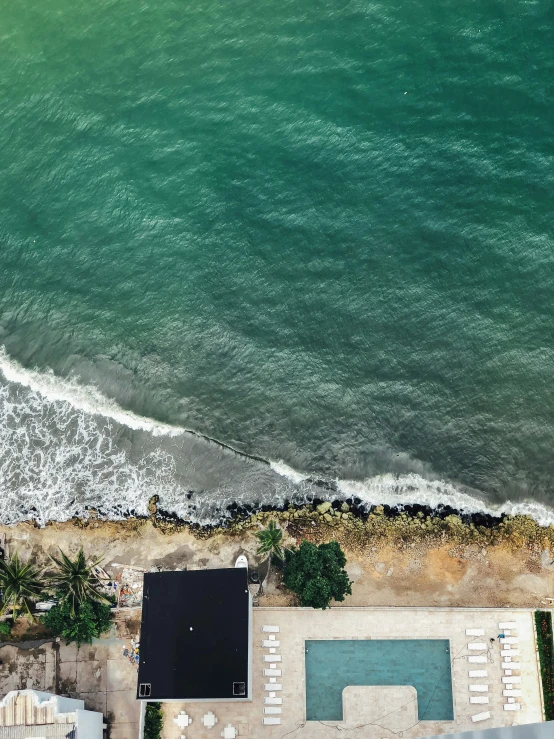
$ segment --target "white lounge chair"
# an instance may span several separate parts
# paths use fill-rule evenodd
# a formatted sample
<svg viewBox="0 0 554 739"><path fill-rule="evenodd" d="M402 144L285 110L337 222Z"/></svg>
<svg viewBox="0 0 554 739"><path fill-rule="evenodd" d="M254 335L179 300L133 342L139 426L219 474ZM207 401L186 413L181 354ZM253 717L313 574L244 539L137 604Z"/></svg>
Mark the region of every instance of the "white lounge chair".
<svg viewBox="0 0 554 739"><path fill-rule="evenodd" d="M263 671L263 675L267 677L279 677L282 675L282 671L279 669L274 669L269 668L271 669L264 669Z"/></svg>
<svg viewBox="0 0 554 739"><path fill-rule="evenodd" d="M490 699L486 696L470 696L470 703L473 704L488 704Z"/></svg>
<svg viewBox="0 0 554 739"><path fill-rule="evenodd" d="M500 643L504 645L505 644L518 644L518 638L514 636L509 636L501 638L500 639Z"/></svg>
<svg viewBox="0 0 554 739"><path fill-rule="evenodd" d="M503 662L502 665L502 669L516 670L520 670L521 668L521 664L517 662L513 662L509 661L511 662Z"/></svg>
<svg viewBox="0 0 554 739"><path fill-rule="evenodd" d="M521 708L521 704L517 703L507 703L502 707L507 711L519 711Z"/></svg>
<svg viewBox="0 0 554 739"><path fill-rule="evenodd" d="M487 670L471 670L467 673L470 678L486 677L488 676L488 674Z"/></svg>
<svg viewBox="0 0 554 739"><path fill-rule="evenodd" d="M263 626L262 627L262 632L267 633L279 633L281 627L277 626L269 625L265 625Z"/></svg>
<svg viewBox="0 0 554 739"><path fill-rule="evenodd" d="M467 658L469 663L474 663L472 664L481 663L486 663L487 661L487 656L485 655L471 655Z"/></svg>
<svg viewBox="0 0 554 739"><path fill-rule="evenodd" d="M264 717L261 722L265 725L277 725L281 724L281 718L277 717Z"/></svg>
<svg viewBox="0 0 554 739"><path fill-rule="evenodd" d="M262 647L267 648L273 648L278 647L280 646L280 642L275 640L263 640L262 643Z"/></svg>
<svg viewBox="0 0 554 739"><path fill-rule="evenodd" d="M471 642L467 644L468 651L469 650L485 650L488 648L487 647L486 643L478 642Z"/></svg>
<svg viewBox="0 0 554 739"><path fill-rule="evenodd" d="M502 622L498 624L498 628L501 630L508 629L516 629L518 624L514 621L510 621L508 622Z"/></svg>
<svg viewBox="0 0 554 739"><path fill-rule="evenodd" d="M490 712L486 711L478 714L472 715L471 718L472 722L477 722L486 720L490 718Z"/></svg>
<svg viewBox="0 0 554 739"><path fill-rule="evenodd" d="M283 660L282 659L281 655L270 654L268 655L264 655L264 661L267 662L272 662L272 663L276 662L280 662Z"/></svg>
<svg viewBox="0 0 554 739"><path fill-rule="evenodd" d="M265 698L264 699L264 704L267 705L282 705L283 701L283 699L282 698L272 697L267 697Z"/></svg>
<svg viewBox="0 0 554 739"><path fill-rule="evenodd" d="M264 710L264 714L281 714L282 712L282 708L280 707L275 707L271 706L273 707L265 707Z"/></svg>
<svg viewBox="0 0 554 739"><path fill-rule="evenodd" d="M518 689L507 689L503 690L503 696L506 697L521 697L522 695L522 691Z"/></svg>
<svg viewBox="0 0 554 739"><path fill-rule="evenodd" d="M469 628L471 629L466 629L466 636L483 636L485 633L484 629L475 629Z"/></svg>
<svg viewBox="0 0 554 739"><path fill-rule="evenodd" d="M471 684L473 685L469 685L469 691L472 692L488 692L489 686L484 684Z"/></svg>
<svg viewBox="0 0 554 739"><path fill-rule="evenodd" d="M269 691L281 691L282 689L282 685L277 683L273 684L274 683L264 684L264 690Z"/></svg>
<svg viewBox="0 0 554 739"><path fill-rule="evenodd" d="M520 654L518 649L502 649L500 653L501 657L510 657L510 658L518 656ZM509 644L505 646L509 647Z"/></svg>
<svg viewBox="0 0 554 739"><path fill-rule="evenodd" d="M509 683L510 684L517 684L521 683L521 677L519 676L503 676L501 681L505 684Z"/></svg>

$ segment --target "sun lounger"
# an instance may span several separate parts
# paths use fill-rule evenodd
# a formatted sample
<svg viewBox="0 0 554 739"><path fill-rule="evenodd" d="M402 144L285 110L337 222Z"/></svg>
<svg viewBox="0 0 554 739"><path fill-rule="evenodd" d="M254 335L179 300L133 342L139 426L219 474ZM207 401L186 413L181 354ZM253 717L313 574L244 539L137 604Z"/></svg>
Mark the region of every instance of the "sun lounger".
<svg viewBox="0 0 554 739"><path fill-rule="evenodd" d="M505 689L507 690L503 690L503 696L506 697L521 697L522 695L522 691L517 689Z"/></svg>
<svg viewBox="0 0 554 739"><path fill-rule="evenodd" d="M506 637L500 638L500 643L503 644L518 644L518 638L514 636L508 636Z"/></svg>
<svg viewBox="0 0 554 739"><path fill-rule="evenodd" d="M488 704L490 699L486 696L470 696L470 703L473 704Z"/></svg>
<svg viewBox="0 0 554 739"><path fill-rule="evenodd" d="M263 640L262 643L262 647L267 648L275 648L280 646L280 642L275 640L271 641L272 640Z"/></svg>
<svg viewBox="0 0 554 739"><path fill-rule="evenodd" d="M485 632L484 629L466 629L465 634L466 632L466 636L484 636Z"/></svg>
<svg viewBox="0 0 554 739"><path fill-rule="evenodd" d="M502 649L500 653L501 657L508 657L512 658L513 657L519 656L519 650L517 649ZM511 645L506 645L507 648Z"/></svg>
<svg viewBox="0 0 554 739"><path fill-rule="evenodd" d="M487 646L486 643L478 642L471 642L467 644L467 648L470 650L486 650Z"/></svg>
<svg viewBox="0 0 554 739"><path fill-rule="evenodd" d="M279 669L264 669L263 671L263 675L267 677L273 677L271 676L279 677L282 675L282 671Z"/></svg>
<svg viewBox="0 0 554 739"><path fill-rule="evenodd" d="M503 678L502 676L502 681L504 684L508 683L513 684L517 684L521 683L521 677L519 676L504 676Z"/></svg>
<svg viewBox="0 0 554 739"><path fill-rule="evenodd" d="M281 724L281 719L278 717L264 717L261 722L265 725L277 725Z"/></svg>
<svg viewBox="0 0 554 739"><path fill-rule="evenodd" d="M517 703L507 703L503 705L504 710L511 711L519 711L521 708L521 704Z"/></svg>
<svg viewBox="0 0 554 739"><path fill-rule="evenodd" d="M265 698L264 699L264 704L267 705L282 705L283 701L283 699L282 698L272 697L267 697Z"/></svg>
<svg viewBox="0 0 554 739"><path fill-rule="evenodd" d="M521 668L521 664L517 662L513 662L509 661L511 662L503 662L502 665L502 669L515 670L520 670Z"/></svg>
<svg viewBox="0 0 554 739"><path fill-rule="evenodd" d="M280 684L274 683L264 684L264 689L267 691L278 691L282 690L282 685Z"/></svg>
<svg viewBox="0 0 554 739"><path fill-rule="evenodd" d="M468 662L473 664L478 663L486 663L487 661L487 656L485 655L472 655L467 657L468 661Z"/></svg>
<svg viewBox="0 0 554 739"><path fill-rule="evenodd" d="M282 708L280 707L271 706L269 707L265 707L264 710L264 714L281 714L282 712Z"/></svg>
<svg viewBox="0 0 554 739"><path fill-rule="evenodd" d="M490 718L490 712L486 711L472 716L471 717L472 722L477 722L486 720Z"/></svg>
<svg viewBox="0 0 554 739"><path fill-rule="evenodd" d="M280 627L279 626L265 625L263 626L262 627L262 632L267 633L279 633L280 629Z"/></svg>
<svg viewBox="0 0 554 739"><path fill-rule="evenodd" d="M279 662L283 661L281 655L270 654L268 655L264 655L264 661L267 662Z"/></svg>
<svg viewBox="0 0 554 739"><path fill-rule="evenodd" d="M489 686L484 684L471 684L473 685L469 685L469 691L472 692L488 692Z"/></svg>
<svg viewBox="0 0 554 739"><path fill-rule="evenodd" d="M511 622L502 622L498 624L498 628L501 630L508 629L516 629L517 627L517 623L513 621L509 621Z"/></svg>
<svg viewBox="0 0 554 739"><path fill-rule="evenodd" d="M470 670L467 675L471 678L483 677L487 677L489 675L488 674L487 670Z"/></svg>

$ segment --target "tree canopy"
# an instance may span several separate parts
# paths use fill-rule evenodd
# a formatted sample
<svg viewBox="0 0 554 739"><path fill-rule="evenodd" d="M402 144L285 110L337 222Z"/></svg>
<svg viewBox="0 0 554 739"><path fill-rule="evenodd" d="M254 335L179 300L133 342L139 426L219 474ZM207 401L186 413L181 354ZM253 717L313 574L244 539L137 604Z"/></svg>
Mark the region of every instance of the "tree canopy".
<svg viewBox="0 0 554 739"><path fill-rule="evenodd" d="M74 559L69 558L62 550L59 557L50 556L57 568L50 578L50 583L55 590L59 598L68 604L71 614L75 615L80 605L86 602L93 601L106 604L111 602L109 596L100 592L98 588L102 585L102 581L94 574L93 568L101 562L100 557L87 564L83 549L81 546Z"/></svg>
<svg viewBox="0 0 554 739"><path fill-rule="evenodd" d="M111 613L109 605L95 601L89 600L77 605L75 609L71 609L71 603L66 600L59 603L41 617L41 621L54 635L63 637L67 644L75 641L79 647L83 643L91 643L93 638L98 638L111 627Z"/></svg>
<svg viewBox="0 0 554 739"><path fill-rule="evenodd" d="M11 607L14 623L17 618L18 611L22 610L32 620L33 618L30 605L33 601L39 600L44 590L44 585L41 571L29 562L22 564L16 551L8 560L0 559L0 588L2 592L2 605L0 609L0 614L4 614L6 610Z"/></svg>
<svg viewBox="0 0 554 739"><path fill-rule="evenodd" d="M326 609L330 604L331 600L344 601L346 595L351 593L351 582L345 569L346 559L338 543L333 542L316 545L304 540L299 547L286 550L285 555L285 566L283 583L298 596L301 606Z"/></svg>

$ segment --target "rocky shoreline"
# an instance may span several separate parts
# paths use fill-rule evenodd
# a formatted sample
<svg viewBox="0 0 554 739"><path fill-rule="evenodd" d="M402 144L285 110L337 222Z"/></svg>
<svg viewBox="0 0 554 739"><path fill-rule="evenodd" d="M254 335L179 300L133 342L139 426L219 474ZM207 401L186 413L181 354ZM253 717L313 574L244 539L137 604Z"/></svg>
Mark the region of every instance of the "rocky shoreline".
<svg viewBox="0 0 554 739"><path fill-rule="evenodd" d="M505 544L515 548L544 549L554 548L554 526L543 527L528 515L494 517L482 514L467 514L448 507L431 508L422 506L411 506L400 509L387 506L375 506L368 510L362 507L358 500L315 501L311 504L299 506L289 505L276 510L268 506L256 511L250 511L237 507L229 511L230 516L217 525L202 526L184 521L158 508L158 499L152 498L149 505L150 519L157 528L168 533L187 527L196 538L203 539L218 535L236 535L255 530L272 518L278 520L296 538L304 536L308 539L322 541L331 538L348 543L349 548L362 549L372 542L378 541L398 545L408 545L412 542L435 544L451 541L459 544L485 546Z"/></svg>

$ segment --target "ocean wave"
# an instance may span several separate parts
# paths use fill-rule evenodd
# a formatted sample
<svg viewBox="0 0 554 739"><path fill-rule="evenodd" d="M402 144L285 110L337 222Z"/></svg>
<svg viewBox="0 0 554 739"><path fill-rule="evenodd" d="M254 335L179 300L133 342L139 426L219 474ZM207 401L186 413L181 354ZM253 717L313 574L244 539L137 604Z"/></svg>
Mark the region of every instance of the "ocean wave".
<svg viewBox="0 0 554 739"><path fill-rule="evenodd" d="M242 457L246 465L257 465L271 471L266 490L256 479L246 486L229 478L191 501L191 493L176 472L176 458L159 444L163 440L194 434L186 429L159 423L124 410L94 387L80 385L77 379L61 379L53 373L26 369L8 356L4 348L0 348L0 370L7 382L0 385L0 522L9 524L32 519L43 525L52 520L63 521L76 516L86 517L92 507L109 519L121 519L129 515L147 515L149 498L157 494L163 509L184 519L203 524L214 523L230 515L226 507L235 504L246 506L269 505L282 506L288 499L300 504L318 498L325 500L359 498L366 507L381 504L399 508L415 504L431 507L448 506L466 513L529 515L542 525L554 525L554 511L539 503L526 500L495 505L446 481L427 479L418 474L383 474L360 481L323 478L295 470L284 461L267 461L239 453L231 447L199 434L195 436L209 441L210 453ZM145 453L129 455L130 441L125 439L125 430L145 432L158 444Z"/></svg>

